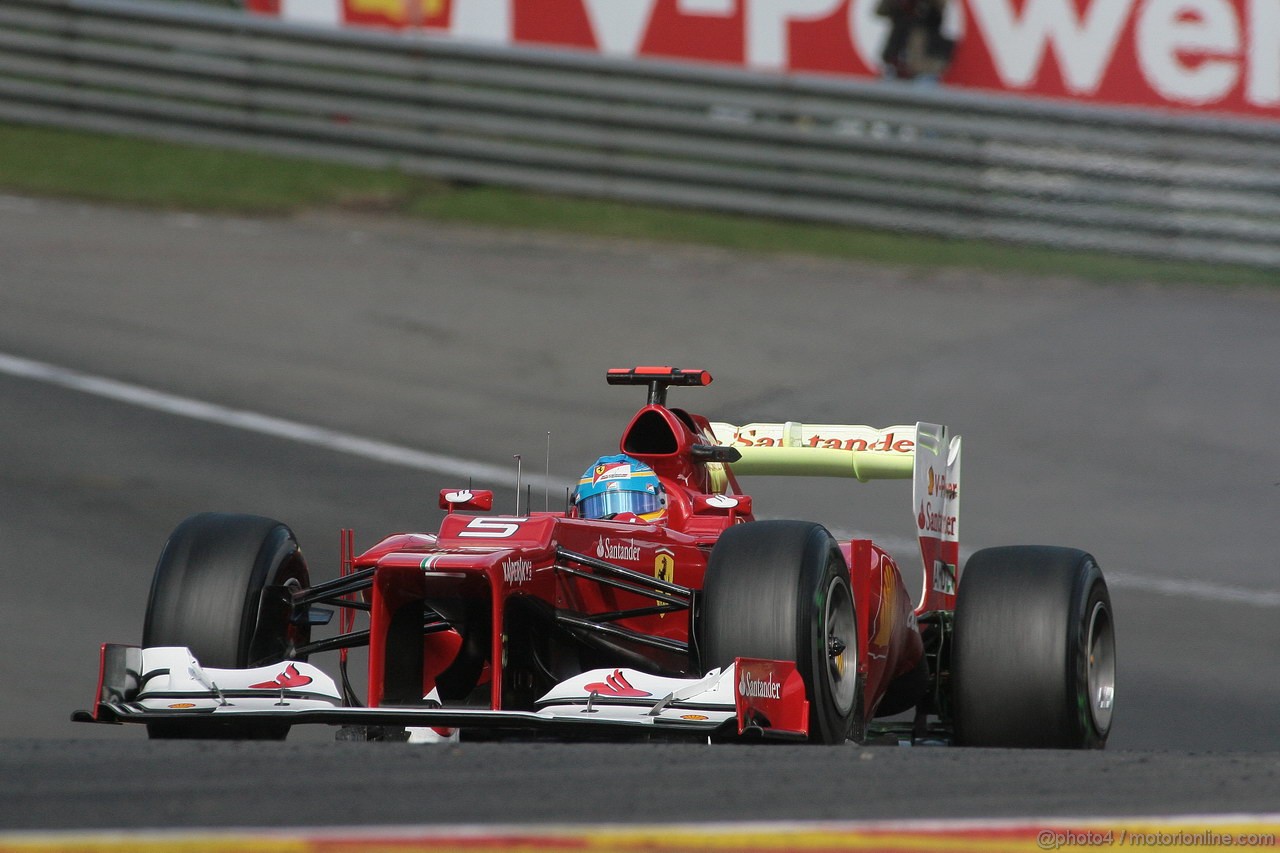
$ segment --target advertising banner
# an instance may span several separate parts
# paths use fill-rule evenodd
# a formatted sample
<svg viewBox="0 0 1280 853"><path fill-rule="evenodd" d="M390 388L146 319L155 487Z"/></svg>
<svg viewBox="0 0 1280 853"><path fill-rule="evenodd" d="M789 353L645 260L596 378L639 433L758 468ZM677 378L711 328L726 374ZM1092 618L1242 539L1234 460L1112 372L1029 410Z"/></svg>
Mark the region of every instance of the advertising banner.
<svg viewBox="0 0 1280 853"><path fill-rule="evenodd" d="M941 80L943 85L1096 103L1224 113L1280 119L1280 0L947 0L941 31L957 44ZM546 46L582 50L613 57L675 59L779 73L804 73L869 78L883 74L882 50L891 25L879 12L895 0L246 0L252 12L329 25L418 30L438 36L488 44Z"/></svg>

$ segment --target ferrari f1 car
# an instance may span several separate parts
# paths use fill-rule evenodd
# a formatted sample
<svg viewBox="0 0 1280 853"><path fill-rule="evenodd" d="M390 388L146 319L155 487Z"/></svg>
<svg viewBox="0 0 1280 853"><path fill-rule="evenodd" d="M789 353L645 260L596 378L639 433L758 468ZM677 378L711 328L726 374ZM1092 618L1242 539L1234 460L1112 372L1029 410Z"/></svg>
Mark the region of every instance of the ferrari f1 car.
<svg viewBox="0 0 1280 853"><path fill-rule="evenodd" d="M933 424L885 427L791 423L726 424L666 405L670 387L709 385L707 371L658 367L608 370L609 384L647 386L648 400L625 428L617 455L590 468L564 511L492 515L493 492L463 487L440 492L443 520L436 533L394 533L359 555L345 530L338 578L313 584L294 535L280 522L255 516L206 513L186 519L168 539L155 569L141 646L103 645L95 706L72 717L90 723L143 723L152 737L282 738L294 724L337 725L339 738L427 740L513 736L696 738L707 740L793 739L826 744L873 739L1013 747L1099 748L1107 740L1113 712L1116 661L1108 587L1093 556L1068 548L1019 546L979 550L959 570L960 438ZM924 577L921 599L912 605L893 556L870 539L839 541L816 522L756 519L753 501L738 482L762 474L909 480ZM348 674L348 650L367 647L367 685L361 700ZM337 680L308 659L338 650ZM337 635L313 640L310 631L340 613Z"/></svg>

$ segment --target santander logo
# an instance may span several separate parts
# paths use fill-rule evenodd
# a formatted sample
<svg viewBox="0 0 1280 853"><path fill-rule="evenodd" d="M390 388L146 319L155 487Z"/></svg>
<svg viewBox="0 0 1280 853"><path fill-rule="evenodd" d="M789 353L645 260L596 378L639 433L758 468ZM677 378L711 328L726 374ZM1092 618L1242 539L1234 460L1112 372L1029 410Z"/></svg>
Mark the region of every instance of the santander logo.
<svg viewBox="0 0 1280 853"><path fill-rule="evenodd" d="M601 559L622 560L634 561L640 559L640 548L633 540L629 540L624 544L603 537L599 540L596 552L597 557Z"/></svg>
<svg viewBox="0 0 1280 853"><path fill-rule="evenodd" d="M762 680L753 676L749 671L743 670L738 683L738 692L742 697L747 698L780 699L781 684L774 679L772 672L766 674L766 678Z"/></svg>

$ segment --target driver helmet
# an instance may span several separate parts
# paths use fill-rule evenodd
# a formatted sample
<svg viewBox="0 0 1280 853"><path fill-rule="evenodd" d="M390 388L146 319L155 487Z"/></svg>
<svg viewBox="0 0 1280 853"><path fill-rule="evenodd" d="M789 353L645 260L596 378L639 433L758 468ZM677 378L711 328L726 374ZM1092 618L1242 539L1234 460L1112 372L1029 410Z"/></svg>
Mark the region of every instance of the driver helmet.
<svg viewBox="0 0 1280 853"><path fill-rule="evenodd" d="M602 457L584 472L573 495L579 518L606 519L625 514L633 515L644 521L657 522L666 517L666 493L657 476L649 466L625 454Z"/></svg>

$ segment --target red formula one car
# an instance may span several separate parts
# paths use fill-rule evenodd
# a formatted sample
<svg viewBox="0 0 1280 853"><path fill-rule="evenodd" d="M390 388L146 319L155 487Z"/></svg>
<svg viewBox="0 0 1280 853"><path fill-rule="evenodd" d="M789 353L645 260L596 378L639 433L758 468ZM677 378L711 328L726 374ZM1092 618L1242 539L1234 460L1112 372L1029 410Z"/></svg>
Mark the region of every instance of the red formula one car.
<svg viewBox="0 0 1280 853"><path fill-rule="evenodd" d="M583 476L566 511L492 516L492 492L465 488L440 493L444 519L436 533L396 533L357 556L345 530L340 577L314 585L289 527L255 515L201 514L183 521L168 540L155 570L141 646L104 645L96 706L73 719L103 723L144 723L153 737L283 737L297 723L340 725L339 738L432 740L546 733L569 737L788 738L830 744L874 738L993 746L1102 747L1109 733L1114 697L1114 642L1108 590L1094 558L1080 550L1024 546L979 550L959 572L960 440L938 425L893 426L717 423L666 404L669 387L708 385L706 371L639 367L608 371L609 384L648 386L648 400L623 431L619 455L603 458ZM891 554L871 540L837 541L821 524L761 519L738 481L760 474L910 480L924 575L922 599L913 607ZM368 646L368 682L363 703L347 677L348 650ZM337 681L307 659L340 649ZM338 635L312 641L311 628L340 612ZM369 628L356 630L356 616L364 612Z"/></svg>

